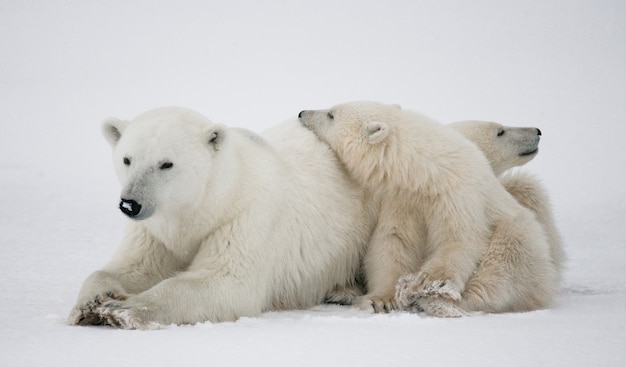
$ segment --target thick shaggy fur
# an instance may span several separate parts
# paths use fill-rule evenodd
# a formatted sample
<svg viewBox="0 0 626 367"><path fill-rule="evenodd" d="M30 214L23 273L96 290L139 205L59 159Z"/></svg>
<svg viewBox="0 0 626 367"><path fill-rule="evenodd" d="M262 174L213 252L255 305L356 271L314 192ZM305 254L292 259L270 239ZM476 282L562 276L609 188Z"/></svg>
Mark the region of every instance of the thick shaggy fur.
<svg viewBox="0 0 626 367"><path fill-rule="evenodd" d="M488 161L475 145L453 130L414 113L374 102L352 102L326 110L304 111L300 114L301 122L312 130L335 151L353 178L369 191L380 208L380 216L364 261L364 268L368 293L364 299L376 308L393 308L397 303L404 308L418 307L435 316L459 316L472 311L502 312L531 310L550 306L558 289L558 272L553 265L546 235L532 212L518 203L506 190L494 174ZM402 277L396 294L397 279L404 274L410 274Z"/></svg>
<svg viewBox="0 0 626 367"><path fill-rule="evenodd" d="M534 176L530 174L522 172L506 172L499 177L501 182L507 191L523 206L531 210L542 227L549 243L550 257L560 279L566 258L565 252L562 246L562 239L560 233L556 227L549 197L540 181Z"/></svg>
<svg viewBox="0 0 626 367"><path fill-rule="evenodd" d="M396 295L400 304L414 306L419 310L424 310L436 316L461 316L473 311L497 312L516 311L528 311L548 306L547 300L552 300L558 288L565 255L562 248L560 235L554 223L548 198L541 184L534 176L521 172L506 172L500 179L504 187L522 206L529 208L540 225L542 231L533 233L537 228L523 228L512 222L499 224L494 228L484 260L480 263L475 274L470 279L460 300L456 301L441 299L434 300L417 298L415 286L415 275L411 274L400 277ZM537 233L544 236L547 241L549 257L542 249L535 249L528 245L541 243L541 238L537 238ZM557 274L549 277L553 290L540 283L547 280L539 275L546 274Z"/></svg>
<svg viewBox="0 0 626 367"><path fill-rule="evenodd" d="M565 259L565 255L560 234L555 225L550 200L541 183L537 178L528 173L510 171L511 168L524 165L536 157L539 151L539 144L541 132L538 128L530 127L510 127L494 122L473 120L456 122L448 125L477 145L485 155L494 172L506 190L523 206L531 210L544 230L550 245L550 253L554 264L560 275Z"/></svg>
<svg viewBox="0 0 626 367"><path fill-rule="evenodd" d="M541 183L537 178L528 173L510 171L511 168L524 165L536 157L539 151L539 144L541 132L538 128L530 127L510 127L494 122L473 120L456 122L448 125L477 145L485 155L496 175L506 190L523 206L531 210L540 224L543 228L549 242L551 257L560 276L565 258L561 237L554 222L550 200Z"/></svg>
<svg viewBox="0 0 626 367"><path fill-rule="evenodd" d="M309 131L292 120L261 135L212 123L198 113L178 108L167 108L149 111L130 122L111 119L104 122L104 135L112 145L114 162L122 187L122 206L128 212L141 206L137 213L131 213L125 237L117 254L104 269L95 272L85 281L68 321L72 324L106 324L122 328L153 328L163 324L229 321L244 316L254 316L268 310L306 308L322 302L326 293L336 288L352 284L371 230L363 203L362 190L350 181L332 151Z"/></svg>

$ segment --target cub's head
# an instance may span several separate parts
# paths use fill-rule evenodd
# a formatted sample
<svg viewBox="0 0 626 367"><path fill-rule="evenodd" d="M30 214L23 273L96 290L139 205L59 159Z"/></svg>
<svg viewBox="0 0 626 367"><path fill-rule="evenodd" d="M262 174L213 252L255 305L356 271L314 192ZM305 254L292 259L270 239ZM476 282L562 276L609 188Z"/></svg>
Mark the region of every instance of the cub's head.
<svg viewBox="0 0 626 367"><path fill-rule="evenodd" d="M482 150L489 162L495 174L499 175L508 169L526 164L538 154L538 148L541 132L538 128L530 127L508 127L494 122L478 121L461 121L448 125L459 132L474 143Z"/></svg>
<svg viewBox="0 0 626 367"><path fill-rule="evenodd" d="M342 151L356 145L366 144L373 145L385 139L389 133L389 127L387 122L395 119L400 111L400 107L396 105L387 105L377 102L361 101L342 104L323 110L303 110L298 115L300 122L315 133L320 139L328 144L336 151Z"/></svg>
<svg viewBox="0 0 626 367"><path fill-rule="evenodd" d="M196 112L181 108L162 108L149 111L130 121L124 121L114 118L106 119L102 125L103 134L112 147L114 166L122 187L121 193L120 210L129 217L136 220L146 219L163 211L182 216L188 211L192 211L204 194L214 163L214 157L218 155L224 141L226 130L223 126L214 124Z"/></svg>
<svg viewBox="0 0 626 367"><path fill-rule="evenodd" d="M376 102L364 101L360 102L351 102L334 106L329 109L319 110L305 110L300 112L299 117L300 122L318 136L320 140L326 143L335 151L350 173L361 182L365 183L374 175L385 175L382 171L386 166L382 161L386 143L391 138L390 129L393 122L401 119L402 109L396 105L388 105Z"/></svg>

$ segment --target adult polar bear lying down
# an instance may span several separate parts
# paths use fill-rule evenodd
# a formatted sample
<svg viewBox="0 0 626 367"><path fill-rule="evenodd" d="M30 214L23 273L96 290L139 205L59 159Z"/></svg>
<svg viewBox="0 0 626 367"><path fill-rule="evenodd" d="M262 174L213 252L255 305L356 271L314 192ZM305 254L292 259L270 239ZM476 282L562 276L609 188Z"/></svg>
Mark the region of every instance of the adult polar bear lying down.
<svg viewBox="0 0 626 367"><path fill-rule="evenodd" d="M530 310L549 306L558 292L559 272L551 253L546 233L533 212L522 206L505 190L479 149L455 131L417 114L374 102L355 102L335 106L327 110L303 111L299 115L301 122L334 150L353 178L371 192L375 202L380 203L380 214L364 262L364 269L368 291L367 300L381 299L383 304L392 304L394 297L403 308L417 307L437 316L459 316L471 311L505 312ZM408 273L401 278L395 291L397 278Z"/></svg>
<svg viewBox="0 0 626 367"><path fill-rule="evenodd" d="M361 190L351 183L330 149L296 121L290 121L267 131L261 136L245 130L214 124L198 113L180 108L165 108L146 112L130 122L111 118L103 124L104 133L113 148L113 162L122 187L120 209L131 218L122 244L115 257L101 270L94 273L85 280L69 319L70 324L107 324L122 328L154 328L161 324L235 320L243 316L254 316L268 310L307 308L320 303L331 289L351 284L359 267L371 229Z"/></svg>

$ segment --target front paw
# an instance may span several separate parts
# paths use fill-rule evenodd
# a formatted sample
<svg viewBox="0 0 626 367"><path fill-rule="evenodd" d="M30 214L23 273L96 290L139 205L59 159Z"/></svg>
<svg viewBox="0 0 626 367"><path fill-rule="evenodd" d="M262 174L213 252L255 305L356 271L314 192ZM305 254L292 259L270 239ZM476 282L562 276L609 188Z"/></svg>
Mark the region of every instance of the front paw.
<svg viewBox="0 0 626 367"><path fill-rule="evenodd" d="M96 309L106 302L113 300L121 301L127 299L128 295L121 293L110 291L106 291L87 298L87 300L80 301L72 310L68 319L69 325L79 325L83 326L88 325L103 325L104 322L96 311Z"/></svg>
<svg viewBox="0 0 626 367"><path fill-rule="evenodd" d="M456 288L453 281L449 279L443 280L434 280L428 279L423 282L422 290L420 292L420 296L438 296L450 299L456 301L461 300L461 294Z"/></svg>
<svg viewBox="0 0 626 367"><path fill-rule="evenodd" d="M461 299L461 294L453 281L449 279L443 280L434 278L424 271L416 274L408 274L401 277L398 281L396 288L396 298L399 305L404 308L409 308L417 305L420 298L437 296L447 298L451 300L457 301Z"/></svg>
<svg viewBox="0 0 626 367"><path fill-rule="evenodd" d="M133 329L148 330L158 329L162 326L153 318L154 308L131 299L127 301L109 301L96 308L95 312L100 320L102 320L102 324L111 326L115 328L126 329Z"/></svg>
<svg viewBox="0 0 626 367"><path fill-rule="evenodd" d="M400 277L397 282L396 289L395 297L399 305L403 309L409 309L418 304L419 296L419 287L416 286L417 278L417 274L408 274Z"/></svg>
<svg viewBox="0 0 626 367"><path fill-rule="evenodd" d="M393 294L387 295L373 295L369 294L361 297L356 303L360 309L371 312L376 313L388 313L399 308L395 298Z"/></svg>
<svg viewBox="0 0 626 367"><path fill-rule="evenodd" d="M396 300L393 294L389 295L384 295L380 296L376 295L371 297L372 306L375 313L388 313L399 308L397 304Z"/></svg>
<svg viewBox="0 0 626 367"><path fill-rule="evenodd" d="M437 317L446 318L457 317L461 317L469 315L469 313L463 309L461 307L458 303L446 298L438 297L423 297L418 300L418 307L428 314Z"/></svg>

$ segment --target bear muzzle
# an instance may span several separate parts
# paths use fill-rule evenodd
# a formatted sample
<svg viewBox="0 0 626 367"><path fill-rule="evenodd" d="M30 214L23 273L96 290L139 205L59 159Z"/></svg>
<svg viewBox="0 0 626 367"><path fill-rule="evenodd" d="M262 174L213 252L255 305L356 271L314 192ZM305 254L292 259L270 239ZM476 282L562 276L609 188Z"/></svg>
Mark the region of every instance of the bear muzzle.
<svg viewBox="0 0 626 367"><path fill-rule="evenodd" d="M141 212L142 206L134 200L130 200L122 198L119 204L119 209L126 215L131 218L136 218L139 214Z"/></svg>
<svg viewBox="0 0 626 367"><path fill-rule="evenodd" d="M311 127L311 120L314 111L308 110L302 110L298 115L298 119L301 124L305 127L310 129Z"/></svg>

